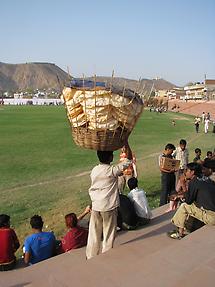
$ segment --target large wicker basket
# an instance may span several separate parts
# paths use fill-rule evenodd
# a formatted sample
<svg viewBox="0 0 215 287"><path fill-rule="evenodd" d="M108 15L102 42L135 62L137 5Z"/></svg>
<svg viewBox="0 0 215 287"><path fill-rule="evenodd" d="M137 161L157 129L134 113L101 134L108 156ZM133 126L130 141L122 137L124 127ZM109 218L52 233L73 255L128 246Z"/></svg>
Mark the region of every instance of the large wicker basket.
<svg viewBox="0 0 215 287"><path fill-rule="evenodd" d="M72 134L74 141L78 146L89 149L105 151L117 150L123 147L138 119L143 108L143 103L139 96L134 92L130 90L126 90L114 89L113 86L111 90L103 87L96 87L95 89L79 88L73 88L71 88L71 95L67 99L64 95L64 100L68 118L70 123ZM112 117L113 110L110 105L113 93L117 97L126 99L127 103L126 110L128 114L134 106L138 108L138 112L133 111L134 116L130 116L128 126L127 119L127 114L120 112L122 117L118 122L117 115L115 115L115 119L117 121L117 125L112 126L109 129L107 121L102 123L102 129L99 120L99 115L101 120L101 118L106 117L108 122L109 117ZM93 128L90 126L87 113L87 105L89 98L87 100L87 93L94 91L93 100L90 98L91 104L95 102L95 108L90 108L95 120ZM107 104L106 112L98 113L95 111L100 108L98 101L106 100ZM77 91L81 97L81 104L74 101L74 96ZM85 113L77 115L76 112L83 108ZM121 107L119 103L119 108L114 108L118 111ZM79 115L82 117L81 123L79 119ZM99 92L103 93L104 90L104 99L103 94L99 94Z"/></svg>
<svg viewBox="0 0 215 287"><path fill-rule="evenodd" d="M97 150L106 151L112 151L117 150L124 146L125 142L128 138L130 133L131 132L125 129L123 132L122 128L119 128L114 131L106 130L96 131L84 128L85 127L77 128L72 127L72 133L74 141L77 145L84 148Z"/></svg>

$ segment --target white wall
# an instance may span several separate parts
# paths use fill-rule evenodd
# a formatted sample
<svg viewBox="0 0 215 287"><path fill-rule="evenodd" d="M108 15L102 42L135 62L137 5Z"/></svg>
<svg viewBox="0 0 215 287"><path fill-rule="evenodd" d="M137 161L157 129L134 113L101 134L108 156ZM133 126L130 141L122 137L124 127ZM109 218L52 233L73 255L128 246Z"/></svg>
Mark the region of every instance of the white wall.
<svg viewBox="0 0 215 287"><path fill-rule="evenodd" d="M29 99L22 98L20 99L4 99L4 104L7 105L25 105L28 103L26 102L32 101L33 103L33 105L47 105L52 104L56 105L59 104L63 104L63 103L61 99L37 99L39 98Z"/></svg>

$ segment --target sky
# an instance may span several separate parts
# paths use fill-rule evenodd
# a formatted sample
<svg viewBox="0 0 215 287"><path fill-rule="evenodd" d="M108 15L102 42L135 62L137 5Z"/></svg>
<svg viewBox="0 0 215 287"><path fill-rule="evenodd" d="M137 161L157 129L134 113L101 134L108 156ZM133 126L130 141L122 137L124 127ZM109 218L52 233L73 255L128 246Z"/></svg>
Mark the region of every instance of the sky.
<svg viewBox="0 0 215 287"><path fill-rule="evenodd" d="M113 69L115 72L115 76L133 79L161 77L177 85L184 85L190 82L204 81L204 76L215 79L215 24L214 20L215 0L111 0L99 0L83 1L63 0L59 1L53 0L0 0L0 62L15 64L29 62L50 62L55 64L75 77L96 75L103 76L111 76Z"/></svg>

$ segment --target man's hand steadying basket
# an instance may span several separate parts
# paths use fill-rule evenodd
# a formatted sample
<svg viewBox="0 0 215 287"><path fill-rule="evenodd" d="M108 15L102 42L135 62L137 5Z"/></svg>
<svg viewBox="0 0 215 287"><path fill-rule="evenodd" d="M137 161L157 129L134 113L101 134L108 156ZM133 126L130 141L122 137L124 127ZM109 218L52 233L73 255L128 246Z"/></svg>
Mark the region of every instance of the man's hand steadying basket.
<svg viewBox="0 0 215 287"><path fill-rule="evenodd" d="M125 152L127 156L127 159L132 160L132 152L128 142L128 139L127 139L124 146L125 148Z"/></svg>

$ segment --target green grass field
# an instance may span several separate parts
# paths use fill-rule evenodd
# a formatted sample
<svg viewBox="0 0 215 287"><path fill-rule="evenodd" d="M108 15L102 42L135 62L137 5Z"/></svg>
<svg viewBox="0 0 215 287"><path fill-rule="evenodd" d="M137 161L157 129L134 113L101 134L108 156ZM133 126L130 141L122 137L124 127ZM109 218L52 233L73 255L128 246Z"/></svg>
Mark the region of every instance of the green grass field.
<svg viewBox="0 0 215 287"><path fill-rule="evenodd" d="M69 127L63 107L29 106L5 106L0 108L0 213L10 214L12 223L22 241L26 235L30 233L29 218L35 214L41 214L45 221L45 229L54 231L58 237L64 232L64 215L72 211L78 213L89 203L88 190L90 182L88 171L97 163L96 153L91 150L81 149L74 145ZM147 193L151 208L158 206L160 186L160 175L158 165L158 156L167 142L173 142L176 146L181 138L185 138L188 142L188 146L190 153L190 160L194 159L194 148L199 147L203 150L203 159L207 150L214 150L214 134L210 133L205 135L201 126L199 135L195 133L192 116L171 113L159 114L144 111L129 139L130 144L138 159L137 163L139 178L139 184ZM119 152L115 152L115 161L118 162ZM177 122L174 128L171 123L172 118Z"/></svg>

